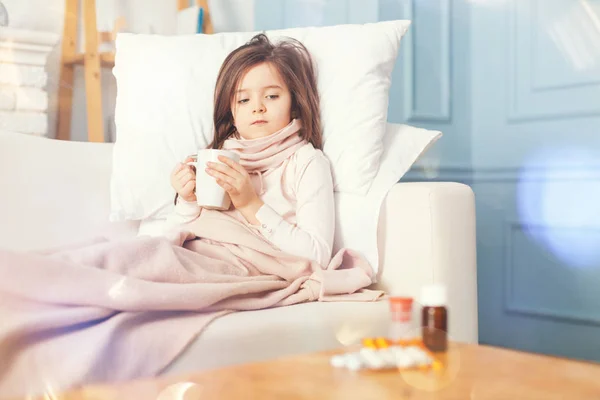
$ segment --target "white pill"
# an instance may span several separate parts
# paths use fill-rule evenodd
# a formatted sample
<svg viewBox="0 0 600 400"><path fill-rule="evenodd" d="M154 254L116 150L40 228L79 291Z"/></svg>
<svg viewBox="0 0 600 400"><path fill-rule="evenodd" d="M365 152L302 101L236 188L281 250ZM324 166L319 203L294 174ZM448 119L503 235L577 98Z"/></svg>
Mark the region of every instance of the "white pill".
<svg viewBox="0 0 600 400"><path fill-rule="evenodd" d="M360 358L360 357L357 356L353 354L351 356L347 357L346 358L346 365L345 363L347 369L354 371L360 370L363 366L363 364Z"/></svg>
<svg viewBox="0 0 600 400"><path fill-rule="evenodd" d="M413 359L417 361L418 361L422 358L423 354L421 350L419 348L412 346L411 346L406 349L406 354L407 354Z"/></svg>
<svg viewBox="0 0 600 400"><path fill-rule="evenodd" d="M330 360L331 365L336 368L340 368L345 366L346 362L345 357L344 355L334 355Z"/></svg>
<svg viewBox="0 0 600 400"><path fill-rule="evenodd" d="M367 367L373 369L380 369L385 366L385 362L377 350L366 348L360 349L360 355L364 361Z"/></svg>
<svg viewBox="0 0 600 400"><path fill-rule="evenodd" d="M396 366L399 368L410 368L415 366L416 364L415 360L406 352L398 352L396 355Z"/></svg>
<svg viewBox="0 0 600 400"><path fill-rule="evenodd" d="M395 353L391 348L387 348L385 349L381 349L379 350L379 354L385 364L386 367L394 367L396 364L396 360Z"/></svg>
<svg viewBox="0 0 600 400"><path fill-rule="evenodd" d="M393 346L389 348L390 350L394 355L395 356L399 354L403 354L405 352L405 348L401 346Z"/></svg>
<svg viewBox="0 0 600 400"><path fill-rule="evenodd" d="M417 364L422 365L426 365L431 364L432 360L425 351L417 347L414 347L410 349L411 353L410 354Z"/></svg>

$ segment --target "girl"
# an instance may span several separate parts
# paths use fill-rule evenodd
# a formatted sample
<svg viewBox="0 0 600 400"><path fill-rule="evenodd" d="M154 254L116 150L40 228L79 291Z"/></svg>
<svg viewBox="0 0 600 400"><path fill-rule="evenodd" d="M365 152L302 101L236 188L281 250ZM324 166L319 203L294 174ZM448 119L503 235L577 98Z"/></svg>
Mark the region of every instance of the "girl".
<svg viewBox="0 0 600 400"><path fill-rule="evenodd" d="M247 43L234 51L225 60L218 75L215 91L214 123L215 135L209 148L234 150L240 154L240 164L225 157L218 158L225 164L207 163L206 170L228 193L232 202L232 209L226 211L255 229L282 251L316 261L323 266L327 266L331 257L335 225L333 185L330 164L321 150L322 146L319 101L315 73L311 57L304 45L292 38L274 45L264 34L259 34ZM197 217L202 212L196 201L194 168L179 162L171 173L171 184L177 193L174 213L169 218L171 222L186 223Z"/></svg>

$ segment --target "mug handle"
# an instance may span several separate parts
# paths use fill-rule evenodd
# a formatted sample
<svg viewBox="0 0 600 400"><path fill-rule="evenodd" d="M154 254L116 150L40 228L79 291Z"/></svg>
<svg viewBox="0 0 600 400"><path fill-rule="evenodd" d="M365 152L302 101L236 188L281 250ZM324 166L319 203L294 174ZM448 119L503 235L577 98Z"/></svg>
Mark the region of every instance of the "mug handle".
<svg viewBox="0 0 600 400"><path fill-rule="evenodd" d="M196 173L197 169L197 155L191 155L186 158L190 158L194 161L187 162L184 164L194 167Z"/></svg>

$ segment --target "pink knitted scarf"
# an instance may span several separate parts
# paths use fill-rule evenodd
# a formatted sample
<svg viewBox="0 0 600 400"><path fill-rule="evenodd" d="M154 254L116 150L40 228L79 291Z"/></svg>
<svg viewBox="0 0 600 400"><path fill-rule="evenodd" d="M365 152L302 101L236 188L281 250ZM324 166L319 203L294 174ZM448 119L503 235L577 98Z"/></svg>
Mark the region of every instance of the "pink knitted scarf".
<svg viewBox="0 0 600 400"><path fill-rule="evenodd" d="M231 150L240 154L240 164L250 173L261 174L266 171L278 167L296 151L307 143L297 134L302 127L302 122L298 119L294 119L286 127L268 136L256 139L235 139L231 138L226 140L223 145L223 149Z"/></svg>

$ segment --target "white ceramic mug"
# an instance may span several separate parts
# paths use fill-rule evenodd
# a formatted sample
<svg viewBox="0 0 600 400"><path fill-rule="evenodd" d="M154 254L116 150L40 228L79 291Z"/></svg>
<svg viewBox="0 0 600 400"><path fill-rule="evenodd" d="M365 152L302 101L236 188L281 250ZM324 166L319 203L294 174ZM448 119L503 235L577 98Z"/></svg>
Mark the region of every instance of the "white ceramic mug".
<svg viewBox="0 0 600 400"><path fill-rule="evenodd" d="M207 162L222 163L218 158L221 155L229 158L236 162L239 162L239 154L235 152L227 150L209 149L198 150L196 161L186 163L196 167L196 192L197 204L203 208L215 210L226 210L230 208L231 200L226 191L217 183L215 178L206 173Z"/></svg>

